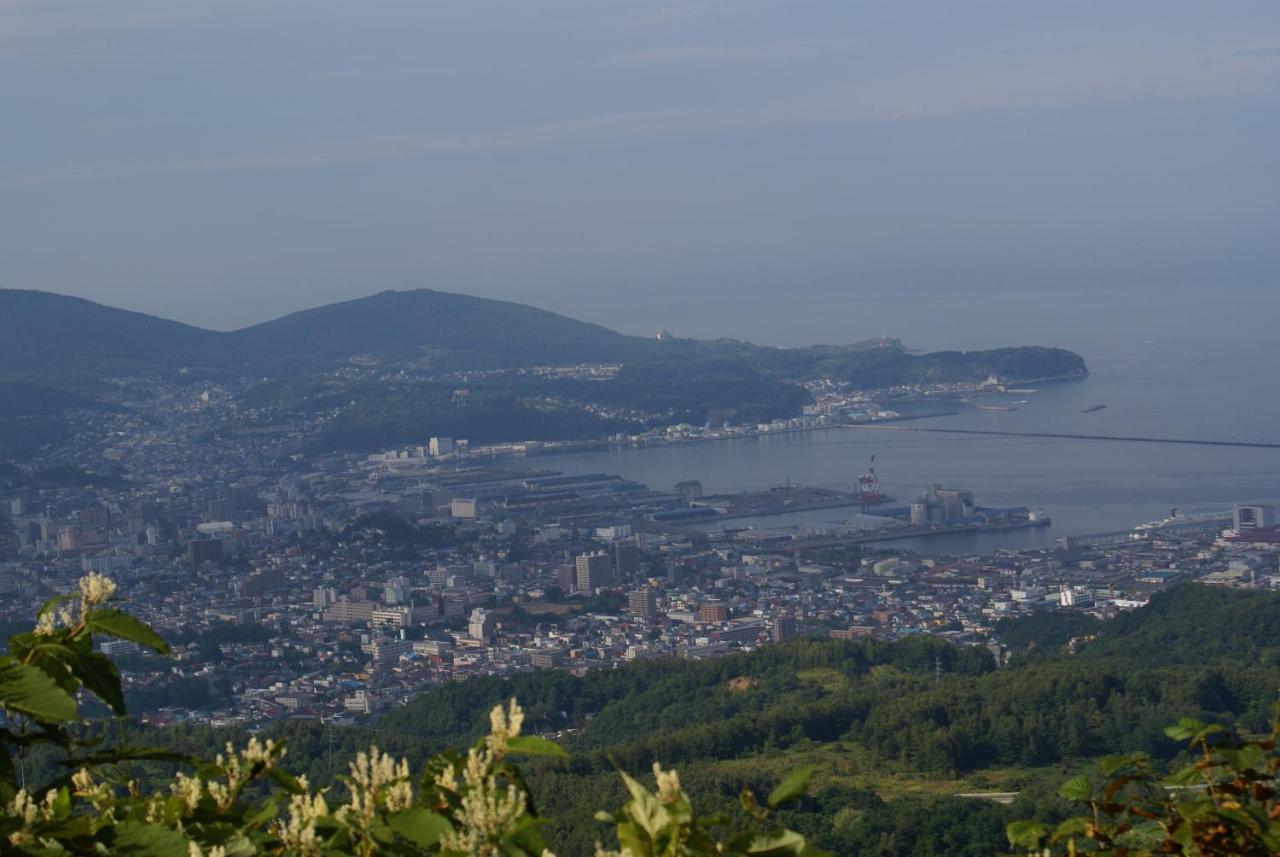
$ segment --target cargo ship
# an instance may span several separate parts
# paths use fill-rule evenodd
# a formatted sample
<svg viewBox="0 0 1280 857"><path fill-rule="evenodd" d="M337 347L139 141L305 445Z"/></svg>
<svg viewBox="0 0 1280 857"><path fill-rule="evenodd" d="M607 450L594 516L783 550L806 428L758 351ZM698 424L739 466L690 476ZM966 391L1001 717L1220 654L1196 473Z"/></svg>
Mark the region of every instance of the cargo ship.
<svg viewBox="0 0 1280 857"><path fill-rule="evenodd" d="M1106 408L1108 406L1105 404L1097 404L1084 409L1080 412L1086 414L1096 412Z"/></svg>

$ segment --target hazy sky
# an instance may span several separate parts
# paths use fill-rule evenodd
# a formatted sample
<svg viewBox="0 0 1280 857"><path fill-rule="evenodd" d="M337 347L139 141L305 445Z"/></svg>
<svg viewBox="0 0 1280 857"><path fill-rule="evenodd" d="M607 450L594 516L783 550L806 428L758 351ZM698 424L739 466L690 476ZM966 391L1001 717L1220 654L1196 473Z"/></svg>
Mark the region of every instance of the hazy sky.
<svg viewBox="0 0 1280 857"><path fill-rule="evenodd" d="M236 326L304 307L390 288L425 286L525 301L626 330L737 335L782 342L806 340L803 308L835 299L1229 283L1280 286L1280 3L1200 0L783 2L559 0L356 1L0 0L0 285L63 292L215 327Z"/></svg>

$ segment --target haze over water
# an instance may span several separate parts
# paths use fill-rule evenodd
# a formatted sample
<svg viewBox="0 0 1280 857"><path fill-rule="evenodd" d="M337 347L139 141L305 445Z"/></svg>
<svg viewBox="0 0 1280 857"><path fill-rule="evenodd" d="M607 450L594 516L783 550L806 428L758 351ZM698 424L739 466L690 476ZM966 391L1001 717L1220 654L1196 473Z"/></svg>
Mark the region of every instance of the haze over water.
<svg viewBox="0 0 1280 857"><path fill-rule="evenodd" d="M1083 353L1093 373L1087 380L1037 385L1034 395L1006 395L989 401L1009 404L1026 399L1014 412L990 412L964 407L961 414L901 424L905 425L1267 442L1279 441L1280 405L1274 371L1280 360L1280 290L1257 287L1181 288L1175 289L977 294L775 304L738 303L725 306L714 322L765 342L772 324L794 330L804 318L814 341L851 341L883 333L923 348L973 348L1009 344L1053 344ZM1166 516L1174 506L1185 512L1221 510L1243 500L1280 500L1280 450L837 429L764 438L555 457L544 462L567 472L611 471L665 490L681 479L700 479L708 493L757 490L792 482L829 487L848 487L874 454L885 491L903 501L933 482L973 490L982 505L1043 507L1054 520L1052 529L936 539L912 547L941 550L988 550L997 546L1031 546L1064 534L1112 530ZM802 517L803 523L836 524L849 514L843 509ZM754 522L762 526L801 521L771 518ZM681 315L701 328L695 307ZM1106 403L1107 409L1085 415L1082 409Z"/></svg>

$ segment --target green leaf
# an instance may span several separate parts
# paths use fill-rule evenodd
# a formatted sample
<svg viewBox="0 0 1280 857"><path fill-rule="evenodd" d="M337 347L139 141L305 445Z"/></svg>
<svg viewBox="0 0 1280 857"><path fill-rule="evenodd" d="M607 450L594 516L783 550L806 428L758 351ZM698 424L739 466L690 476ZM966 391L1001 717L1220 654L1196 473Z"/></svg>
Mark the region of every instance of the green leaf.
<svg viewBox="0 0 1280 857"><path fill-rule="evenodd" d="M518 736L507 740L507 747L510 752L533 756L539 756L561 758L568 758L569 754L560 746L549 740L536 736Z"/></svg>
<svg viewBox="0 0 1280 857"><path fill-rule="evenodd" d="M143 622L116 608L98 608L89 612L84 619L92 631L143 645L161 654L168 654L169 646L158 634Z"/></svg>
<svg viewBox="0 0 1280 857"><path fill-rule="evenodd" d="M444 834L452 831L452 826L445 817L423 808L413 808L391 814L386 817L387 824L397 835L422 848L430 848L436 845Z"/></svg>
<svg viewBox="0 0 1280 857"><path fill-rule="evenodd" d="M1024 820L1009 823L1006 828L1006 836L1012 846L1030 849L1038 848L1046 832L1045 826L1035 821Z"/></svg>
<svg viewBox="0 0 1280 857"><path fill-rule="evenodd" d="M279 785L288 793L292 795L301 794L305 792L298 780L292 774L278 767L272 767L268 772L268 776Z"/></svg>
<svg viewBox="0 0 1280 857"><path fill-rule="evenodd" d="M1122 768L1133 766L1141 766L1146 758L1141 754L1130 754L1132 755L1109 756L1102 759L1099 763L1099 767L1104 776L1110 776Z"/></svg>
<svg viewBox="0 0 1280 857"><path fill-rule="evenodd" d="M123 746L106 750L86 756L66 759L59 763L65 767L75 769L116 764L127 761L160 761L191 764L194 760L190 755L160 748Z"/></svg>
<svg viewBox="0 0 1280 857"><path fill-rule="evenodd" d="M88 690L110 707L113 713L124 716L127 712L119 671L111 659L100 653L89 652L76 657L69 665L75 678Z"/></svg>
<svg viewBox="0 0 1280 857"><path fill-rule="evenodd" d="M795 770L788 774L783 780L769 795L767 801L768 807L772 809L800 798L807 790L813 776L817 769L817 765L808 765Z"/></svg>
<svg viewBox="0 0 1280 857"><path fill-rule="evenodd" d="M526 816L517 821L515 829L501 840L500 846L503 852L514 857L540 857L546 852L547 848L541 829L548 821L543 819Z"/></svg>
<svg viewBox="0 0 1280 857"><path fill-rule="evenodd" d="M803 836L791 830L783 830L763 834L756 836L747 849L747 853L761 857L783 857L783 855L797 855L803 852L805 848L805 840Z"/></svg>
<svg viewBox="0 0 1280 857"><path fill-rule="evenodd" d="M1053 834L1053 838L1055 842L1061 841L1068 838L1085 834L1091 824L1091 819L1084 817L1073 817L1065 820L1058 825Z"/></svg>
<svg viewBox="0 0 1280 857"><path fill-rule="evenodd" d="M632 798L627 810L632 821L647 833L651 839L656 838L667 824L667 815L656 797L637 781L624 772L618 771Z"/></svg>
<svg viewBox="0 0 1280 857"><path fill-rule="evenodd" d="M1167 736L1174 740L1189 740L1195 737L1199 732L1205 728L1205 724L1193 718L1182 718L1175 724L1165 727L1164 731Z"/></svg>
<svg viewBox="0 0 1280 857"><path fill-rule="evenodd" d="M24 714L40 721L55 722L75 720L77 714L77 706L74 698L61 688L48 674L37 668L19 663L11 658L0 659L0 708Z"/></svg>
<svg viewBox="0 0 1280 857"><path fill-rule="evenodd" d="M115 827L115 837L110 849L110 853L138 857L188 857L188 839L173 829L154 824L125 821Z"/></svg>
<svg viewBox="0 0 1280 857"><path fill-rule="evenodd" d="M1191 765L1183 768L1172 774L1164 780L1164 785L1184 787L1202 783L1203 779L1201 771L1196 765Z"/></svg>
<svg viewBox="0 0 1280 857"><path fill-rule="evenodd" d="M1058 791L1059 796L1067 800L1080 801L1086 800L1090 797L1091 789L1087 777L1081 775L1072 778L1063 783L1060 787Z"/></svg>

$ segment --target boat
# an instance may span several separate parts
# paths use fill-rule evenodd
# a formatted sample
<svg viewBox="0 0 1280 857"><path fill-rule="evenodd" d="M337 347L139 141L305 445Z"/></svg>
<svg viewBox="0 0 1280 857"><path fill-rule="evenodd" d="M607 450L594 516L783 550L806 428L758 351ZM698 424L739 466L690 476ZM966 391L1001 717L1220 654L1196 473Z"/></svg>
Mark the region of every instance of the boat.
<svg viewBox="0 0 1280 857"><path fill-rule="evenodd" d="M1105 404L1099 404L1088 407L1082 410L1081 413L1091 413L1099 411L1106 408L1108 406Z"/></svg>
<svg viewBox="0 0 1280 857"><path fill-rule="evenodd" d="M974 405L978 410L991 411L1008 412L1017 410L1017 408L1011 406L995 405Z"/></svg>

